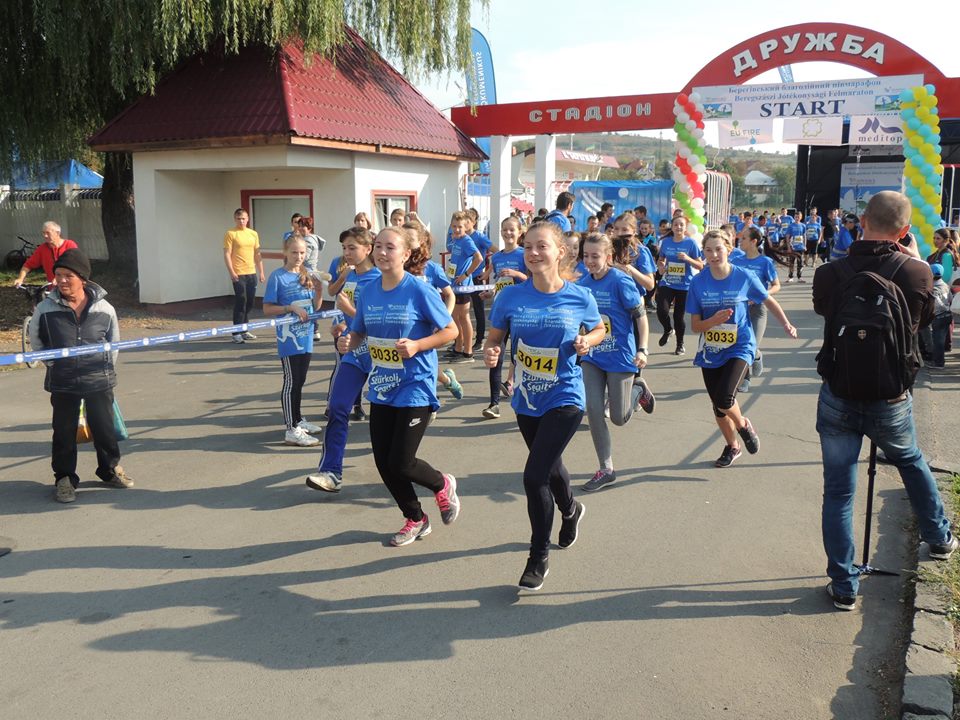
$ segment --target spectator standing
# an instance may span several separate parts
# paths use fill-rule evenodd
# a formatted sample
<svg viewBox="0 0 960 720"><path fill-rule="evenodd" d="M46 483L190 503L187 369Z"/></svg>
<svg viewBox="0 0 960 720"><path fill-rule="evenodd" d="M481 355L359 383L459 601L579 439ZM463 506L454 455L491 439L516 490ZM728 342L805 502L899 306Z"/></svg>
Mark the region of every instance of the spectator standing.
<svg viewBox="0 0 960 720"><path fill-rule="evenodd" d="M234 212L235 227L226 232L223 243L224 261L231 279L235 296L233 312L233 325L246 324L254 304L257 284L265 282L265 277L258 234L248 227L249 215L243 208L239 208ZM242 344L247 340L255 340L256 336L247 331L233 333L233 343Z"/></svg>
<svg viewBox="0 0 960 720"><path fill-rule="evenodd" d="M72 240L61 237L61 228L55 221L46 221L42 227L42 235L45 241L26 260L14 282L14 287L20 287L30 271L42 268L46 276L48 282L52 282L54 278L54 265L63 253L71 249L77 249L77 244Z"/></svg>

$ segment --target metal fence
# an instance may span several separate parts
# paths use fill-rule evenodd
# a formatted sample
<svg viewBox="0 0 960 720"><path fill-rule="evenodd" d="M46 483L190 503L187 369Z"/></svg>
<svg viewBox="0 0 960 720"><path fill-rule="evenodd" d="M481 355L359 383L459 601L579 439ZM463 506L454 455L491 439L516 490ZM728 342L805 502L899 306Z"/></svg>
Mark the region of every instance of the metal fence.
<svg viewBox="0 0 960 720"><path fill-rule="evenodd" d="M8 186L0 186L0 256L22 245L16 236L21 236L36 244L42 242L41 232L43 223L49 220L57 222L61 227L63 237L71 239L92 259L105 260L109 258L101 221L101 190L79 189L63 186L56 190L11 191Z"/></svg>

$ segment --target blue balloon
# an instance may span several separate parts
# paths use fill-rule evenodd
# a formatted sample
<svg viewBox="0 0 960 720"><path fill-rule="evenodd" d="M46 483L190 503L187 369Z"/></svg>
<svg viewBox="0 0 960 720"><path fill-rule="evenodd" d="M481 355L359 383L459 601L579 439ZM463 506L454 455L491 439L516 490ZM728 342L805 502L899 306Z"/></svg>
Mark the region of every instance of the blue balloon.
<svg viewBox="0 0 960 720"><path fill-rule="evenodd" d="M901 110L901 115L903 119L909 120L916 117L916 110L913 108L905 108ZM911 97L912 100L912 94Z"/></svg>
<svg viewBox="0 0 960 720"><path fill-rule="evenodd" d="M938 106L933 106L929 108L930 114L933 116L938 116L939 114L939 110Z"/></svg>
<svg viewBox="0 0 960 720"><path fill-rule="evenodd" d="M919 118L913 117L907 120L907 124L910 129L914 131L918 131L923 125Z"/></svg>
<svg viewBox="0 0 960 720"><path fill-rule="evenodd" d="M927 84L924 86L928 94L933 95L935 95L936 91L935 85L931 84Z"/></svg>
<svg viewBox="0 0 960 720"><path fill-rule="evenodd" d="M901 91L899 98L901 102L912 102L914 99L914 95L913 90L908 88Z"/></svg>

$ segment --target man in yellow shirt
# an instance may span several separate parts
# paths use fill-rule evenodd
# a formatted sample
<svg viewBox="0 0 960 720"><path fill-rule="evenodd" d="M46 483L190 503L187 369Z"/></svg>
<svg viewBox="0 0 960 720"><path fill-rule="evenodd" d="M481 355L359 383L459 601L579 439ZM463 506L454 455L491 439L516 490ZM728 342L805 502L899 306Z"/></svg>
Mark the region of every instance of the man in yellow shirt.
<svg viewBox="0 0 960 720"><path fill-rule="evenodd" d="M261 284L265 279L258 234L248 227L249 216L246 210L239 208L234 213L236 227L226 232L223 243L224 261L230 276L235 294L233 314L233 324L248 323L249 313L254 304L258 277ZM241 332L233 334L233 343L242 344L247 340L253 340L257 337L249 332Z"/></svg>

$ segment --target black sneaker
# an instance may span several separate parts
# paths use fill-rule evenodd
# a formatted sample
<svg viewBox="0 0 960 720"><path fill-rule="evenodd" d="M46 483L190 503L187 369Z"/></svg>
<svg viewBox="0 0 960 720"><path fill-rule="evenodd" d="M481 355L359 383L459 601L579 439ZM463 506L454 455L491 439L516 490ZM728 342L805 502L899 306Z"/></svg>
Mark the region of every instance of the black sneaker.
<svg viewBox="0 0 960 720"><path fill-rule="evenodd" d="M474 362L474 354L458 353L455 357L452 357L447 361L451 364L459 364L470 363Z"/></svg>
<svg viewBox="0 0 960 720"><path fill-rule="evenodd" d="M683 343L679 343L681 344L678 344L675 351L675 355L680 356L684 355L686 351L685 349L685 345Z"/></svg>
<svg viewBox="0 0 960 720"><path fill-rule="evenodd" d="M944 560L949 559L952 554L960 545L960 541L951 533L947 542L943 544L928 544L929 554L930 558L940 560Z"/></svg>
<svg viewBox="0 0 960 720"><path fill-rule="evenodd" d="M737 458L741 456L742 452L739 447L736 448L726 445L721 455L715 462L715 466L719 468L729 467Z"/></svg>
<svg viewBox="0 0 960 720"><path fill-rule="evenodd" d="M361 421L367 417L361 405L356 405L353 409L348 418L352 421Z"/></svg>
<svg viewBox="0 0 960 720"><path fill-rule="evenodd" d="M660 338L658 342L660 347L664 347L667 343L674 331L671 329L664 332Z"/></svg>
<svg viewBox="0 0 960 720"><path fill-rule="evenodd" d="M548 563L547 559L539 560L528 558L525 568L519 582L519 588L522 590L534 591L538 590L543 586L544 580L549 573Z"/></svg>
<svg viewBox="0 0 960 720"><path fill-rule="evenodd" d="M738 429L738 433L743 441L745 447L748 453L753 454L757 453L759 449L759 438L750 421L745 416L744 419L746 426Z"/></svg>
<svg viewBox="0 0 960 720"><path fill-rule="evenodd" d="M635 376L633 383L633 390L634 410L641 409L646 413L651 414L654 412L656 399L645 380L645 379L639 376Z"/></svg>
<svg viewBox="0 0 960 720"><path fill-rule="evenodd" d="M578 538L580 523L585 513L585 506L581 503L575 500L576 506L574 512L568 517L562 517L561 526L559 534L558 543L559 548L564 549L571 547Z"/></svg>
<svg viewBox="0 0 960 720"><path fill-rule="evenodd" d="M474 343L472 349L474 353L481 351L483 347L484 339L479 337Z"/></svg>
<svg viewBox="0 0 960 720"><path fill-rule="evenodd" d="M856 607L856 596L843 596L835 594L831 582L826 587L827 594L832 598L834 606L839 610L848 611L853 611Z"/></svg>

